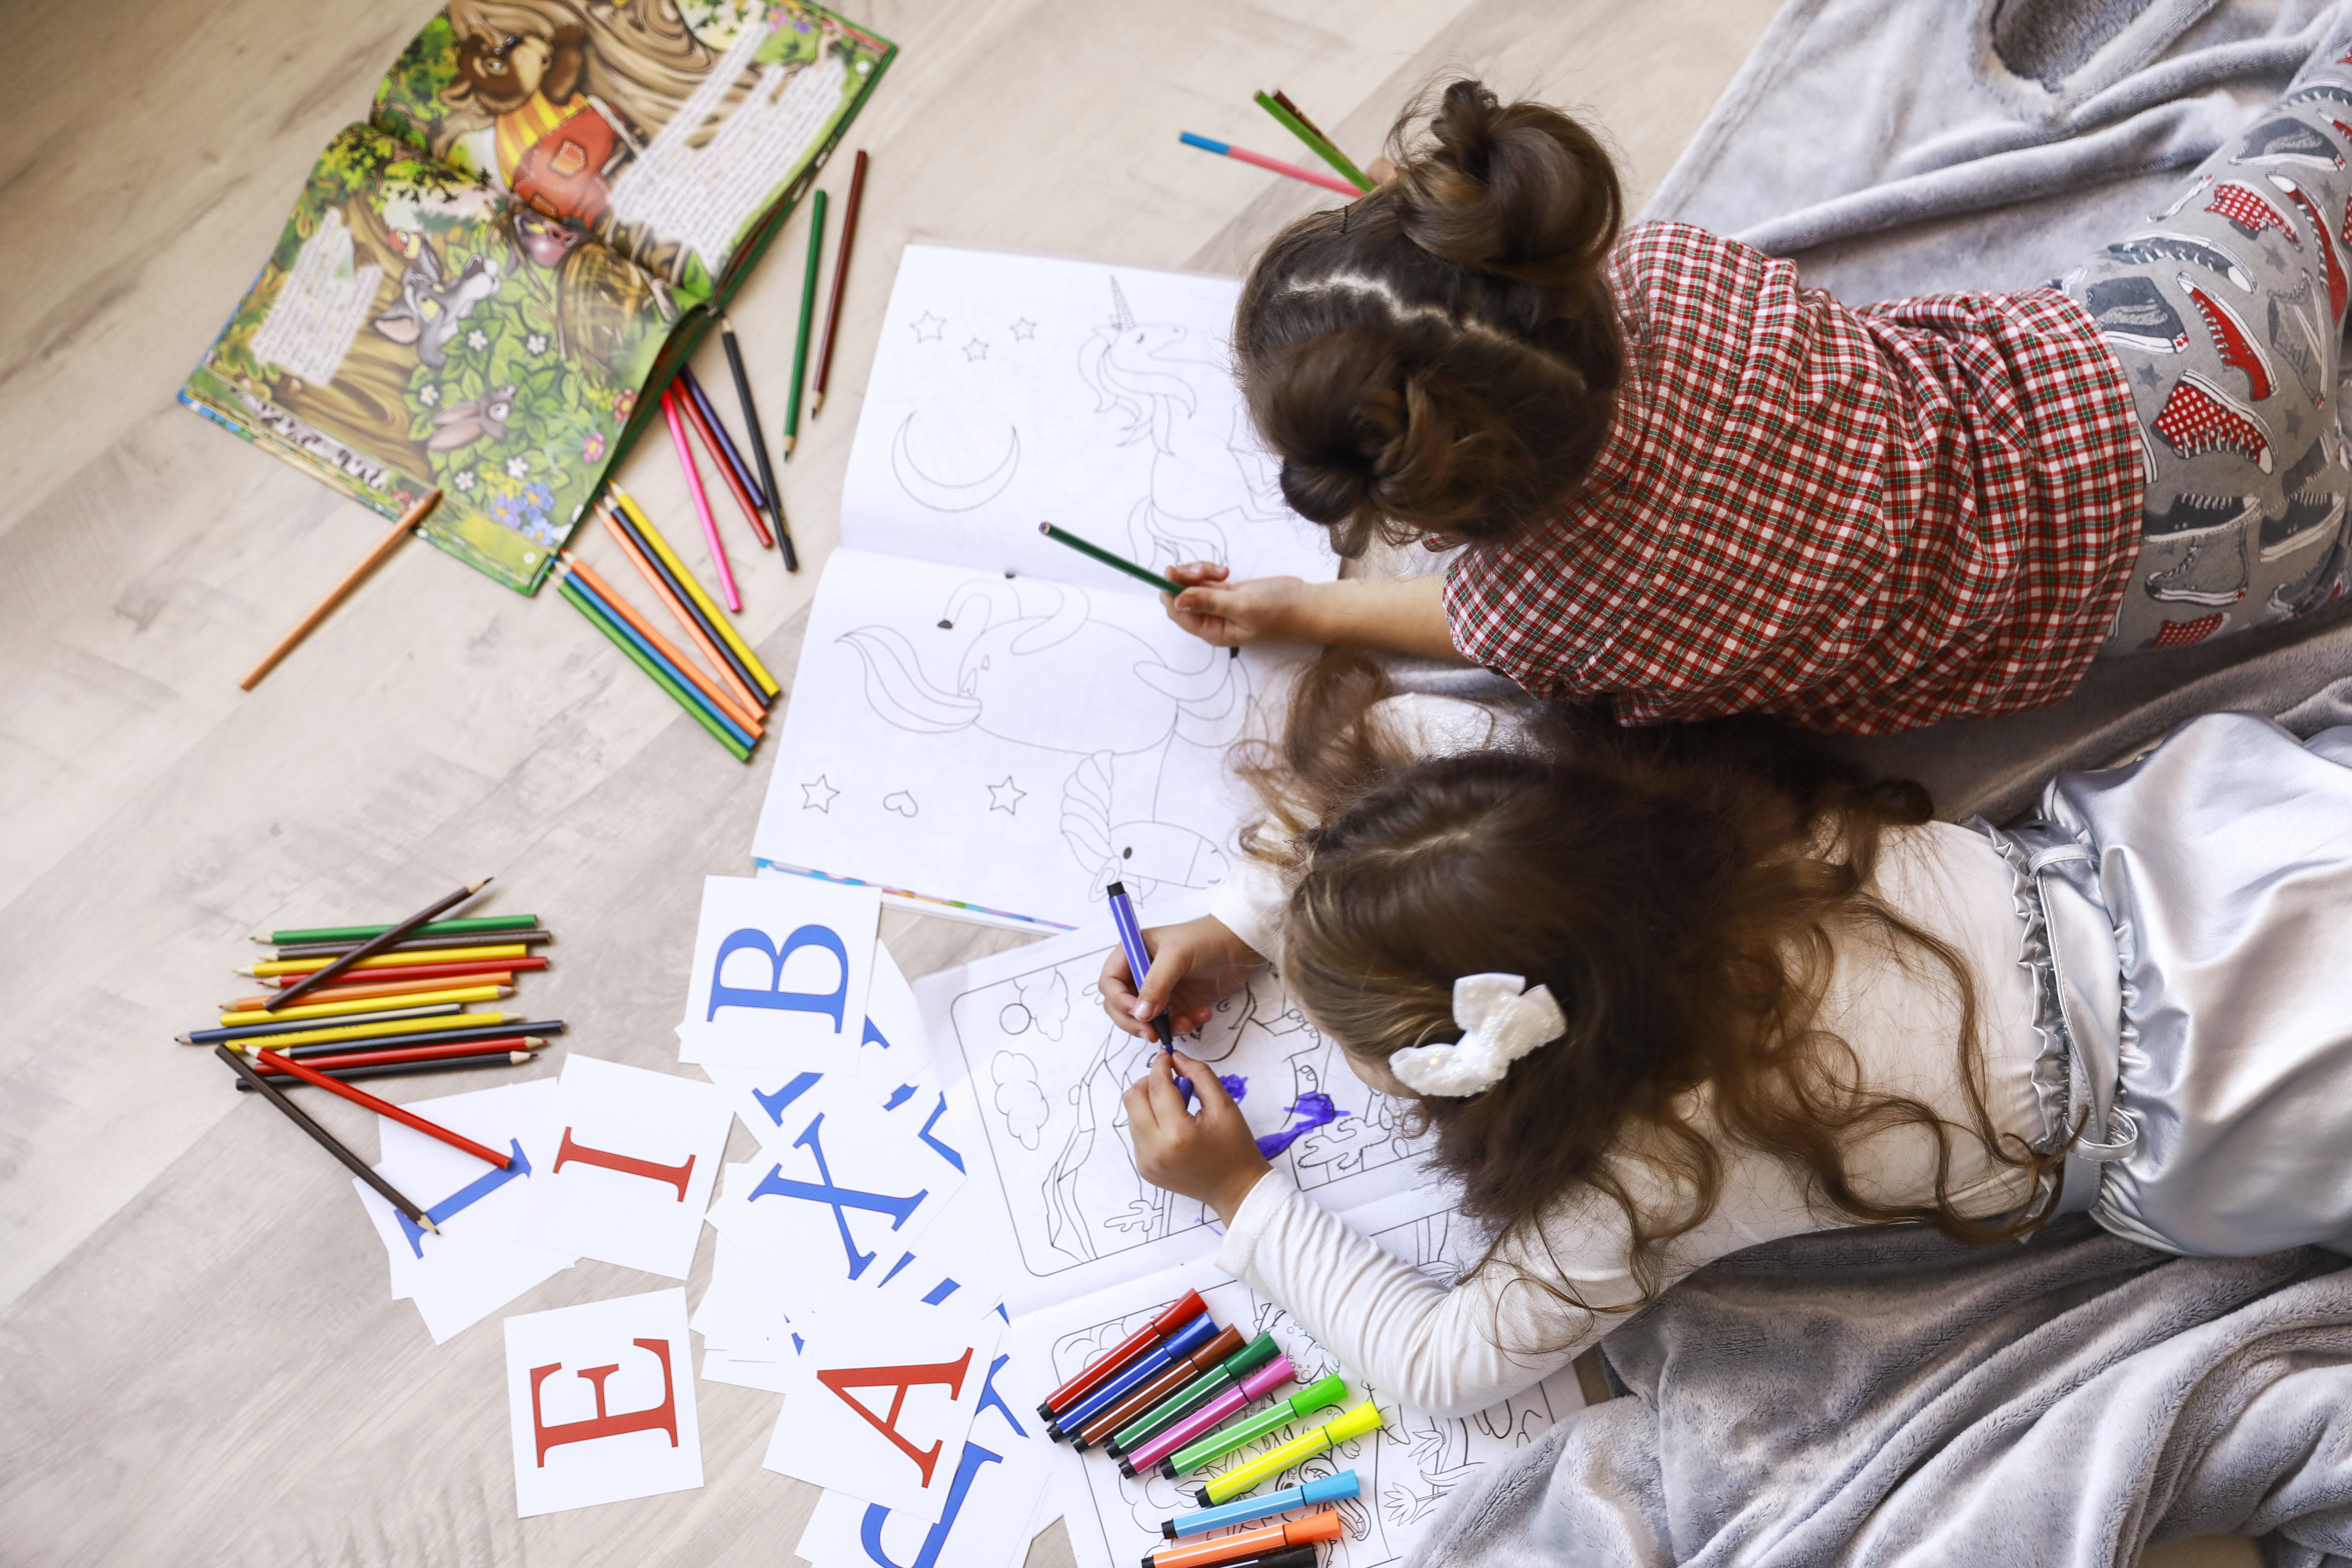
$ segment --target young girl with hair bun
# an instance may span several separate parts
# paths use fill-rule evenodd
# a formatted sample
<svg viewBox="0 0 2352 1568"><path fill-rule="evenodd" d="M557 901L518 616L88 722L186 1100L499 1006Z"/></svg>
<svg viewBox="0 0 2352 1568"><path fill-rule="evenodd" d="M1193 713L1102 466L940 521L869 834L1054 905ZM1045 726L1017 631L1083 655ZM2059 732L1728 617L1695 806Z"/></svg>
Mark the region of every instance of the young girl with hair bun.
<svg viewBox="0 0 2352 1568"><path fill-rule="evenodd" d="M2352 1237L2352 727L2298 742L2267 720L2235 714L2194 720L2139 763L2055 780L2036 820L2012 831L1933 822L1916 786L1869 783L1821 757L1680 726L1627 730L1556 705L1507 719L1452 699L1395 694L1369 657L1336 650L1300 682L1285 740L1250 770L1269 805L1248 876L1228 881L1210 918L1146 931L1152 963L1139 988L1115 950L1101 977L1109 1016L1140 1037L1163 1007L1188 1032L1265 960L1367 1085L1402 1099L1433 1133L1431 1160L1492 1243L1482 1262L1449 1288L1384 1253L1272 1170L1213 1069L1177 1051L1126 1094L1137 1168L1150 1182L1215 1208L1227 1228L1218 1261L1377 1386L1430 1414L1467 1415L1540 1380L1693 1268L1759 1241L1832 1226L1916 1221L1975 1242L2022 1237L2055 1212L2084 1209L2122 1237L2181 1254L2244 1255ZM1199 1089L1197 1115L1172 1084L1180 1070Z"/></svg>
<svg viewBox="0 0 2352 1568"><path fill-rule="evenodd" d="M1604 702L1626 723L1766 710L1815 728L1870 733L2045 703L2067 694L2095 654L2177 646L2309 612L2343 591L2347 482L2334 365L2352 251L2352 68L2326 49L2276 107L2197 171L2170 207L2053 286L2011 293L1954 293L1852 308L1801 284L1794 266L1685 223L1622 224L1620 180L1595 136L1568 114L1456 80L1417 132L1401 118L1382 184L1346 207L1305 217L1273 240L1246 279L1234 330L1240 377L1289 503L1351 557L1375 541L1465 546L1441 579L1234 582L1211 563L1178 567L1171 616L1214 644L1296 639L1470 659L1544 697Z"/></svg>

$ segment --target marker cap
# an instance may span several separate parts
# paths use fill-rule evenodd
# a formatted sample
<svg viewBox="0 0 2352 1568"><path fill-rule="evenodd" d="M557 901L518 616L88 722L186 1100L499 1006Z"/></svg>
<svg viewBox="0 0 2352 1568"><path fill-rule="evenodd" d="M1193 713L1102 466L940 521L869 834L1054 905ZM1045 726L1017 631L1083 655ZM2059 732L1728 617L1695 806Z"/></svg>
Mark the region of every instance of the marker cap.
<svg viewBox="0 0 2352 1568"><path fill-rule="evenodd" d="M1344 1414L1323 1427L1324 1437L1333 1446L1380 1429L1383 1423L1381 1412L1377 1405L1369 1401Z"/></svg>
<svg viewBox="0 0 2352 1568"><path fill-rule="evenodd" d="M1271 1333L1261 1333L1218 1365L1218 1370L1238 1378L1272 1361L1278 1353L1278 1348Z"/></svg>
<svg viewBox="0 0 2352 1568"><path fill-rule="evenodd" d="M1352 1468L1306 1482L1298 1489L1300 1494L1298 1506L1310 1506L1320 1503L1355 1499L1360 1495L1360 1486L1357 1472Z"/></svg>
<svg viewBox="0 0 2352 1568"><path fill-rule="evenodd" d="M1295 1414L1303 1415L1338 1404L1346 1397L1347 1391L1344 1377L1334 1372L1290 1397L1286 1402Z"/></svg>

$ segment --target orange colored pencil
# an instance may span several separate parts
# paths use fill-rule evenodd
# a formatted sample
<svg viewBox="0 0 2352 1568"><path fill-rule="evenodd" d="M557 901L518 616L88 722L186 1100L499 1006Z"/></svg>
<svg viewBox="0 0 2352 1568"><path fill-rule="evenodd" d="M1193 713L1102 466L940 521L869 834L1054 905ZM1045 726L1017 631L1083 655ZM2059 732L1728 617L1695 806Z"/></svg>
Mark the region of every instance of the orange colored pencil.
<svg viewBox="0 0 2352 1568"><path fill-rule="evenodd" d="M369 553L340 582L237 682L241 689L249 691L347 596L372 572L407 537L437 503L443 493L436 488L414 503L399 519Z"/></svg>
<svg viewBox="0 0 2352 1568"><path fill-rule="evenodd" d="M695 431L749 521L754 535L764 548L773 548L773 539L728 454L721 447L699 405L690 395L678 398L679 405L688 424Z"/></svg>
<svg viewBox="0 0 2352 1568"><path fill-rule="evenodd" d="M511 1167L510 1156L488 1148L463 1135L320 1073L302 1062L293 1060L269 1048L256 1051L257 1065L291 1076L326 1089L344 1099L505 1170Z"/></svg>
<svg viewBox="0 0 2352 1568"><path fill-rule="evenodd" d="M448 978L403 981L361 985L320 987L308 994L313 1002L320 1003L427 993L457 985L512 985L512 971L492 971L454 981ZM221 1006L221 1011L247 1011L263 1007L272 993L266 993L252 996L241 997Z"/></svg>
<svg viewBox="0 0 2352 1568"><path fill-rule="evenodd" d="M738 701L762 711L765 708L744 684L708 635L640 551L623 527L612 516L608 509L602 516L604 527L698 647Z"/></svg>
<svg viewBox="0 0 2352 1568"><path fill-rule="evenodd" d="M762 721L751 711L742 709L727 694L715 688L700 668L686 658L678 649L657 632L573 552L567 550L560 553L564 565L578 574L622 616L721 710L757 739L762 732Z"/></svg>

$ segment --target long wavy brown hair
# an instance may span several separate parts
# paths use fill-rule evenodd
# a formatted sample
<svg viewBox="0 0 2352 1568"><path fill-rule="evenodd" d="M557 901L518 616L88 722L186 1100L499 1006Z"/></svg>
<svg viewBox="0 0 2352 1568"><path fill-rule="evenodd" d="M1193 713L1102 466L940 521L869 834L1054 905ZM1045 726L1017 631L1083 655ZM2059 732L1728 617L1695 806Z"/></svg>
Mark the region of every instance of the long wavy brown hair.
<svg viewBox="0 0 2352 1568"><path fill-rule="evenodd" d="M1286 981L1308 1015L1360 1060L1383 1066L1397 1048L1456 1038L1451 988L1465 973L1507 972L1549 987L1569 1022L1566 1035L1515 1062L1502 1082L1474 1099L1423 1097L1413 1112L1493 1243L1481 1268L1512 1237L1540 1246L1543 1218L1580 1190L1615 1202L1632 1227L1633 1275L1646 1299L1659 1288L1661 1250L1713 1212L1733 1150L1761 1152L1799 1176L1811 1198L1865 1223L1921 1222L1968 1242L2015 1237L2046 1218L2047 1203L1990 1220L1960 1214L1950 1198L1956 1150L1971 1139L1999 1165L2041 1174L2058 1161L1995 1129L1985 1103L1975 984L1963 955L1885 903L1872 889L1886 832L1927 820L1930 802L1916 784L1871 781L1801 736L1764 721L1625 731L1592 710L1533 704L1511 745L1423 759L1408 756L1375 712L1392 689L1381 666L1361 653L1332 650L1299 679L1285 734L1242 762L1266 810L1248 842L1289 880L1282 962ZM1958 1126L1918 1098L1867 1089L1853 1049L1820 1016L1842 947L1873 942L1957 997L1968 1121ZM1933 1138L1936 1178L1929 1202L1878 1203L1858 1190L1848 1154L1870 1137L1907 1126ZM1643 1166L1687 1200L1676 1214L1643 1206L1626 1180L1629 1163ZM1556 1296L1586 1307L1553 1281L1535 1280Z"/></svg>

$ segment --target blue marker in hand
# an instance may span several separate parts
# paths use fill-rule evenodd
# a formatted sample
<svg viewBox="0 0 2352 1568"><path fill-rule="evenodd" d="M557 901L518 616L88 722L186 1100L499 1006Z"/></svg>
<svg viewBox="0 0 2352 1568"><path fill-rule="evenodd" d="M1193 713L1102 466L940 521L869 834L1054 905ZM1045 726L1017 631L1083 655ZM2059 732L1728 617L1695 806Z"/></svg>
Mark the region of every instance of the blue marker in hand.
<svg viewBox="0 0 2352 1568"><path fill-rule="evenodd" d="M1105 889L1117 932L1139 992L1151 963L1135 912L1121 882L1113 881ZM1172 1028L1168 1013L1164 1009L1152 1022L1163 1050L1172 1049ZM1189 1103L1195 1095L1190 1079L1179 1075L1175 1081L1181 1094Z"/></svg>

